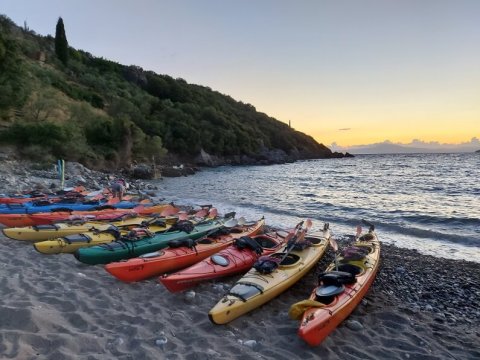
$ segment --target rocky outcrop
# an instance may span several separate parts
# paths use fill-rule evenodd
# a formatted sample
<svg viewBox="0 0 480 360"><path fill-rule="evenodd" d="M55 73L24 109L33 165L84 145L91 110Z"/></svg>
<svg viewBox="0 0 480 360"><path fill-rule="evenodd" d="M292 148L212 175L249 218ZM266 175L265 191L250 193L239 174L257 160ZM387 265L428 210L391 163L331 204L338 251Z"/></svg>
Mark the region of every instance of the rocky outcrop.
<svg viewBox="0 0 480 360"><path fill-rule="evenodd" d="M286 153L284 150L278 149L270 149L264 146L262 146L257 154L253 155L239 155L220 157L212 155L201 149L200 153L193 160L194 164L200 166L206 166L210 167L224 165L261 165L280 164L294 162L300 160L326 158L335 158L352 157L354 156L348 153L345 154L337 152L332 153L329 149L323 150L317 153L307 152L302 152L295 148L290 153Z"/></svg>

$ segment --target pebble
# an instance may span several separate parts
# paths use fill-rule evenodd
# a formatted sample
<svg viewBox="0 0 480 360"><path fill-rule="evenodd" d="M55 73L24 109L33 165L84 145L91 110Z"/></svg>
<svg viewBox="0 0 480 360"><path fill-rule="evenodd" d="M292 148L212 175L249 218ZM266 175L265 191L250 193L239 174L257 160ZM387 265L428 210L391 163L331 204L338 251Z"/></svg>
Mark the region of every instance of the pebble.
<svg viewBox="0 0 480 360"><path fill-rule="evenodd" d="M246 340L248 341L244 341L243 344L244 345L252 349L255 349L256 348L258 343L257 342L256 340Z"/></svg>
<svg viewBox="0 0 480 360"><path fill-rule="evenodd" d="M185 300L188 301L193 301L195 299L196 293L192 290L185 292Z"/></svg>
<svg viewBox="0 0 480 360"><path fill-rule="evenodd" d="M364 328L363 325L361 323L355 320L347 320L346 322L346 326L350 329L356 331L364 330L362 329Z"/></svg>
<svg viewBox="0 0 480 360"><path fill-rule="evenodd" d="M452 326L459 326L480 323L480 312L477 307L480 302L480 268L478 264L462 260L442 259L427 255L420 255L416 250L399 248L389 244L382 244L382 261L373 288L385 294L394 302L410 307L412 312L421 312L422 310L438 314L437 324L448 319L448 323Z"/></svg>

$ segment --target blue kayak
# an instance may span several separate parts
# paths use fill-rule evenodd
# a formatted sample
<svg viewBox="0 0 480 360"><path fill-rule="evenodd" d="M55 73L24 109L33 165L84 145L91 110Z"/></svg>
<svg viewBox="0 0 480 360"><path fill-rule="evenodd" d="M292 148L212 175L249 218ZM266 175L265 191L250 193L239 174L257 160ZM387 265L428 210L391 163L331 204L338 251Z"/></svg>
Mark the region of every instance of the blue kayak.
<svg viewBox="0 0 480 360"><path fill-rule="evenodd" d="M0 214L31 214L41 212L64 211L84 211L97 210L109 207L110 208L131 209L139 205L139 203L124 201L111 205L107 204L107 202L103 200L99 201L77 202L58 202L50 204L46 204L43 202L16 204L0 204Z"/></svg>

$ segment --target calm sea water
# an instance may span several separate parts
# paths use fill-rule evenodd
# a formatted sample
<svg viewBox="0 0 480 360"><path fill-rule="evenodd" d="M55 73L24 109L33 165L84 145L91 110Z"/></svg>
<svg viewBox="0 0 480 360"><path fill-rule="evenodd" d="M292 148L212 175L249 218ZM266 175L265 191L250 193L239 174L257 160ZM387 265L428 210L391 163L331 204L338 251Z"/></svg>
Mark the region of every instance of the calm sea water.
<svg viewBox="0 0 480 360"><path fill-rule="evenodd" d="M193 176L178 178L168 178L158 182L160 187L159 196L178 203L192 205L213 204L222 212L236 211L238 215L254 221L264 215L268 224L279 227L291 227L303 218L312 218L315 227L320 228L324 222L330 223L333 234L338 237L353 234L363 218L375 224L381 240L398 246L417 249L421 252L437 256L480 262L480 154L467 154L358 155L354 158L304 161L291 164L266 166L224 167L204 170Z"/></svg>

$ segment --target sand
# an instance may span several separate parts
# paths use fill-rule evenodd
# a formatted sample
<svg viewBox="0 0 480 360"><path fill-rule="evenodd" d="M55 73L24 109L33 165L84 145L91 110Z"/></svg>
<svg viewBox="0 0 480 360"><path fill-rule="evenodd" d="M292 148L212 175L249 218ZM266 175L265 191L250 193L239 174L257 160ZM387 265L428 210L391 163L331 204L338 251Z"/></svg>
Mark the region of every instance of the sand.
<svg viewBox="0 0 480 360"><path fill-rule="evenodd" d="M480 291L478 283L480 276L479 264L452 261L448 266L462 273L466 268L473 279L467 298L477 303L465 308L466 317L456 315L454 321L439 319L436 305L427 312L421 298L413 305L399 295L405 285L390 284L389 280L401 259L409 255L413 263L427 263L434 267L444 267L444 261L392 247L383 252L380 273L368 295L347 320L339 327L318 347L309 347L296 334L298 322L288 318L288 310L291 304L306 298L315 284L315 271L311 272L291 289L269 303L227 325L213 325L206 314L239 277L232 277L221 281L205 283L185 293L171 294L155 279L133 284L122 283L108 274L101 265L91 266L80 263L71 254L45 255L36 252L31 244L0 237L0 289L2 296L0 311L0 359L262 359L447 359L480 359L480 331L478 327ZM331 257L331 253L318 266L316 272L321 271ZM451 314L447 306L440 311ZM473 310L477 309L477 315L468 316ZM422 266L415 266L420 273Z"/></svg>

